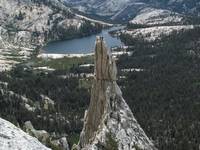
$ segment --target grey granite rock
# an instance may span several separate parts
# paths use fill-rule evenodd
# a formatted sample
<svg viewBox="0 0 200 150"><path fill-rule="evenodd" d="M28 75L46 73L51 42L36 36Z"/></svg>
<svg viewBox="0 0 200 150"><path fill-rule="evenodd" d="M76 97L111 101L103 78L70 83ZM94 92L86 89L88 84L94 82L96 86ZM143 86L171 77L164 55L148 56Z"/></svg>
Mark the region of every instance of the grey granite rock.
<svg viewBox="0 0 200 150"><path fill-rule="evenodd" d="M129 107L126 103L122 96L122 93L116 81L117 79L117 71L115 61L112 57L109 49L107 49L104 41L102 37L97 37L96 43L95 54L95 78L93 82L92 90L91 95L90 105L88 109L85 114L84 126L80 136L79 144L76 149L98 150L103 149L108 149L112 148L122 150L155 150L154 144L152 142L147 136L134 117Z"/></svg>

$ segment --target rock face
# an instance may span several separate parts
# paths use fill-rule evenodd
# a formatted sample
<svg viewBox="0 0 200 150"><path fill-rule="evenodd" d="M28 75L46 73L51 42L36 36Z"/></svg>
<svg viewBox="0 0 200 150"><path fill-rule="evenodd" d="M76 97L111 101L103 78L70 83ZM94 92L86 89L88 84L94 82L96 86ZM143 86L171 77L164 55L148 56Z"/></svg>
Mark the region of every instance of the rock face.
<svg viewBox="0 0 200 150"><path fill-rule="evenodd" d="M49 137L50 139L50 136L48 132L44 130L38 130L34 129L34 128L31 122L30 121L26 121L28 122L25 122L24 127L25 131L31 135L37 138L38 139L40 139L44 144L46 142Z"/></svg>
<svg viewBox="0 0 200 150"><path fill-rule="evenodd" d="M50 149L41 144L37 139L30 136L26 133L9 122L5 120L0 118L0 149L9 150L50 150Z"/></svg>
<svg viewBox="0 0 200 150"><path fill-rule="evenodd" d="M156 149L145 133L137 122L132 113L129 107L126 103L122 96L122 92L116 82L117 76L117 71L115 61L112 57L110 51L106 47L102 37L97 37L96 43L95 54L95 78L93 84L89 109L85 112L85 120L83 129L80 136L80 140L77 149L85 149L89 150L98 149L109 149L130 150L135 149L148 150L152 150Z"/></svg>
<svg viewBox="0 0 200 150"><path fill-rule="evenodd" d="M176 25L183 24L184 22L184 17L181 15L177 13L164 9L157 9L149 7L142 9L136 16L132 21L131 19L130 23L134 24L147 25L149 26L154 25L162 25L171 24Z"/></svg>
<svg viewBox="0 0 200 150"><path fill-rule="evenodd" d="M63 150L69 150L69 147L68 142L66 138L67 137L63 137L58 139L52 140L52 137L47 131L43 130L37 130L35 129L30 121L26 121L28 122L25 122L24 126L24 130L30 135L32 135L32 136L37 138L38 139L44 144L46 145L48 141L52 146L53 146L57 147Z"/></svg>
<svg viewBox="0 0 200 150"><path fill-rule="evenodd" d="M93 14L95 13L96 15L110 17L111 19L125 21L123 20L128 20L132 19L132 17L136 16L143 8L150 7L164 9L171 10L171 11L187 15L194 15L199 16L200 14L199 8L200 4L198 0L189 1L187 0L163 0L165 1L157 0L65 0L66 2L76 8L80 11L87 13Z"/></svg>
<svg viewBox="0 0 200 150"><path fill-rule="evenodd" d="M64 39L68 39L80 36L92 34L93 32L97 32L101 30L102 26L100 23L94 22L88 19L80 17L69 8L63 4L61 0L0 0L0 72L2 71L11 70L12 66L30 58L32 55L37 54L37 50L44 45L49 41Z"/></svg>
<svg viewBox="0 0 200 150"><path fill-rule="evenodd" d="M68 141L67 141L66 137L62 137L62 138L55 140L51 141L51 145L52 144L62 149L63 150L70 150L69 147Z"/></svg>
<svg viewBox="0 0 200 150"><path fill-rule="evenodd" d="M95 14L101 16L108 17L114 20L119 20L129 18L128 15L131 16L132 14L132 12L137 12L138 7L142 7L147 5L140 1L142 0L137 1L139 0L80 0L76 1L72 0L66 0L66 2L76 8L80 11L91 14Z"/></svg>

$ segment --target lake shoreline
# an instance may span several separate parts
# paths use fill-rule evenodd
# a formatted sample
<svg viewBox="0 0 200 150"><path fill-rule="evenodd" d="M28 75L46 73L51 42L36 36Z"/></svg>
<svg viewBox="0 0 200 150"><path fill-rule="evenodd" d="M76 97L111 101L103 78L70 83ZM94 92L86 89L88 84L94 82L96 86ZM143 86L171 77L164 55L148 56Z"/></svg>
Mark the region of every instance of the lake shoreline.
<svg viewBox="0 0 200 150"><path fill-rule="evenodd" d="M83 54L79 53L81 54L60 54L56 53L58 54L54 53L42 53L38 55L37 58L48 59L57 59L66 58L64 57L68 58L72 58L76 57L79 58L83 57L90 56L94 55L94 53L89 53L85 54L81 53Z"/></svg>
<svg viewBox="0 0 200 150"><path fill-rule="evenodd" d="M77 54L77 58L79 54L85 54L92 53L94 48L94 44L96 39L96 36L103 36L109 48L115 47L119 47L124 45L124 44L120 39L119 37L113 37L109 32L111 31L120 30L124 28L124 26L120 25L115 25L115 26L105 29L103 29L101 33L94 34L89 36L72 39L68 40L64 40L54 41L47 43L41 48L39 54L43 53L50 54Z"/></svg>
<svg viewBox="0 0 200 150"><path fill-rule="evenodd" d="M95 53L90 53L82 54L84 53L74 54L60 54L56 53L58 54L54 53L55 54L49 53L42 53L38 55L37 58L48 59L54 59L69 58L76 58L74 57L78 58L90 56L93 56L94 54ZM112 54L114 57L126 54L130 56L130 54L131 56L133 52L129 52L128 50L128 52L123 50L119 51L113 51Z"/></svg>

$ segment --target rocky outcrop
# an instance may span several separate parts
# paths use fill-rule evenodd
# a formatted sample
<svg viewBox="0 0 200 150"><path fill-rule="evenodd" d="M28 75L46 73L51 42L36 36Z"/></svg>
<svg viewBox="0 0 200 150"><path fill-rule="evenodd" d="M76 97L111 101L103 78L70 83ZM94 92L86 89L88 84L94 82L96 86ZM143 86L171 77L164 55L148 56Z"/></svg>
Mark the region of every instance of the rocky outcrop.
<svg viewBox="0 0 200 150"><path fill-rule="evenodd" d="M0 118L0 149L7 150L50 150L50 149L41 144L36 138L32 137L26 133L9 122L5 120Z"/></svg>
<svg viewBox="0 0 200 150"><path fill-rule="evenodd" d="M67 116L66 116L61 113L56 112L56 110L54 106L55 105L54 101L45 95L40 95L41 99L40 102L30 99L25 96L20 95L12 91L10 91L8 87L10 85L6 82L1 82L0 80L0 96L2 99L0 100L1 110L1 115L8 119L9 119L14 122L16 121L10 117L14 114L13 118L17 118L18 116L23 116L23 118L27 118L24 120L32 120L30 121L26 121L23 125L23 130L30 135L36 138L41 142L48 147L53 148L57 148L60 150L69 150L69 147L67 139L68 135L66 133L62 133L55 131L56 132L52 132L47 129L53 128L56 121L61 122L69 127L71 123L66 119L68 119ZM43 124L48 124L48 128L46 128L36 121L34 120L41 120L46 122L44 123L43 121ZM32 122L37 125L39 124L39 128L44 130L39 130L34 128L32 124ZM6 111L10 109L13 114L10 114ZM0 126L0 137L1 135L1 124ZM0 142L0 150L1 150L1 140ZM43 114L39 113L40 111L44 113ZM6 105L5 109L2 107ZM22 115L18 114L23 113ZM22 125L21 123L20 126ZM60 127L55 127L58 128ZM16 149L11 149L14 150Z"/></svg>
<svg viewBox="0 0 200 150"><path fill-rule="evenodd" d="M75 38L75 37L87 35L92 34L92 32L97 32L101 30L102 26L100 23L94 22L88 19L83 18L78 16L67 7L63 3L63 1L57 0L45 0L41 1L37 0L1 0L0 3L0 71L11 70L12 66L17 64L29 58L34 54L38 53L39 48L46 44L46 42L55 40Z"/></svg>
<svg viewBox="0 0 200 150"><path fill-rule="evenodd" d="M67 141L66 137L62 137L62 138L55 140L51 141L51 145L52 144L58 147L63 150L70 150L69 147L68 141Z"/></svg>
<svg viewBox="0 0 200 150"><path fill-rule="evenodd" d="M134 117L129 107L126 103L122 96L122 93L116 81L117 79L117 71L115 61L112 57L110 51L106 47L102 37L97 37L96 43L95 54L95 77L92 88L90 104L88 109L85 114L84 126L80 136L79 146L73 148L80 149L88 150L99 149L106 149L113 150L117 149L122 150L152 150L156 149L151 140L147 136Z"/></svg>
<svg viewBox="0 0 200 150"><path fill-rule="evenodd" d="M43 109L46 110L46 111L52 109L50 110L55 110L55 102L47 96L41 94L40 97L41 95L43 105Z"/></svg>
<svg viewBox="0 0 200 150"><path fill-rule="evenodd" d="M41 142L44 143L50 138L50 135L47 131L43 130L38 130L34 129L34 128L31 122L30 121L26 121L28 122L25 122L24 127L25 131L31 135L37 138L38 140L39 138Z"/></svg>
<svg viewBox="0 0 200 150"><path fill-rule="evenodd" d="M63 150L69 150L69 145L66 137L63 137L54 139L53 135L49 134L47 131L43 130L36 130L33 126L31 122L32 121L26 121L23 128L24 128L25 132L26 132L30 135L37 138L39 140L45 145L50 145L51 147L55 147L60 149Z"/></svg>

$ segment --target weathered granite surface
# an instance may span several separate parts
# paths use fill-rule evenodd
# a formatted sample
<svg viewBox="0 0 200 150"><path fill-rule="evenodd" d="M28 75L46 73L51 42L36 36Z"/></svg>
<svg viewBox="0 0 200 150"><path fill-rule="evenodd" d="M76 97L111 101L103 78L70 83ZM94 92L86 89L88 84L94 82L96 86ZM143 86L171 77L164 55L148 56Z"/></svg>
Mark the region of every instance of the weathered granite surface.
<svg viewBox="0 0 200 150"><path fill-rule="evenodd" d="M23 131L22 130L11 123L1 118L0 119L0 150L50 150L50 149L46 147L38 141L39 140L29 135Z"/></svg>
<svg viewBox="0 0 200 150"><path fill-rule="evenodd" d="M156 150L151 140L147 136L134 117L129 107L126 103L122 96L122 93L116 81L117 79L117 71L115 61L112 57L109 49L107 49L104 41L102 37L97 37L96 43L95 54L95 78L93 82L92 90L91 95L90 105L88 109L85 114L85 120L83 129L81 133L80 138L79 145L75 147L76 149L93 150L107 149L132 150Z"/></svg>

